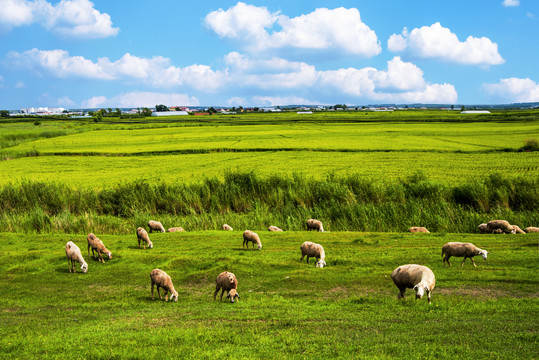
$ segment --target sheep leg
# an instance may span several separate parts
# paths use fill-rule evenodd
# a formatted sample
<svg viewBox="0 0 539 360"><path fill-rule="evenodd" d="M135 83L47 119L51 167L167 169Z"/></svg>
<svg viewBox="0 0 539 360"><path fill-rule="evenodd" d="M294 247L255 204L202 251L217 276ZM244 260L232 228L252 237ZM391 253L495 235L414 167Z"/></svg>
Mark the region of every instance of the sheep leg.
<svg viewBox="0 0 539 360"><path fill-rule="evenodd" d="M220 296L220 300L222 303L222 298L225 290L226 289L222 288Z"/></svg>
<svg viewBox="0 0 539 360"><path fill-rule="evenodd" d="M165 296L165 301L168 302L168 292L165 288L164 292Z"/></svg>
<svg viewBox="0 0 539 360"><path fill-rule="evenodd" d="M462 268L467 257L465 255L463 262L462 261L461 266Z"/></svg>
<svg viewBox="0 0 539 360"><path fill-rule="evenodd" d="M304 255L303 253L300 259L300 262L302 262L304 257L305 257L305 253Z"/></svg>
<svg viewBox="0 0 539 360"><path fill-rule="evenodd" d="M88 245L88 257L90 257L90 247L91 247L89 242Z"/></svg>
<svg viewBox="0 0 539 360"><path fill-rule="evenodd" d="M157 291L159 295L160 300L162 300L162 298L160 292L160 287L157 283Z"/></svg>
<svg viewBox="0 0 539 360"><path fill-rule="evenodd" d="M70 259L68 257L68 264L69 272L71 273L72 272L72 268Z"/></svg>
<svg viewBox="0 0 539 360"><path fill-rule="evenodd" d="M428 303L431 304L431 295L429 290L428 289L426 290L427 294Z"/></svg>
<svg viewBox="0 0 539 360"><path fill-rule="evenodd" d="M218 293L220 289L219 285L216 285L216 289L214 293L214 301L215 301L217 294Z"/></svg>
<svg viewBox="0 0 539 360"><path fill-rule="evenodd" d="M246 241L244 239L242 246L243 250L245 250L245 245Z"/></svg>
<svg viewBox="0 0 539 360"><path fill-rule="evenodd" d="M478 267L477 266L474 261L473 258L470 258L471 261L474 267Z"/></svg>
<svg viewBox="0 0 539 360"><path fill-rule="evenodd" d="M309 255L307 255L306 260L307 264L309 264Z"/></svg>
<svg viewBox="0 0 539 360"><path fill-rule="evenodd" d="M405 295L404 297L405 288L399 288L398 300L399 299L404 299Z"/></svg>

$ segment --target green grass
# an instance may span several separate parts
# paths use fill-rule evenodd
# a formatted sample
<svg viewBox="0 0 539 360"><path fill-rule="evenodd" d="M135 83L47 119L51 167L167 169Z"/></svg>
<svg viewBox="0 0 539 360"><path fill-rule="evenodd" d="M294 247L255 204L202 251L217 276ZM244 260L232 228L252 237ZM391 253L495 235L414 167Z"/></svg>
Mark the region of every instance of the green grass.
<svg viewBox="0 0 539 360"><path fill-rule="evenodd" d="M258 229L263 245L262 251L241 251L241 231L228 232L214 231L150 235L155 247L145 251L138 248L135 235L98 235L113 253L113 259L104 264L87 258L84 235L44 235L0 234L0 325L0 358L7 358L296 358L471 358L538 358L539 278L538 237L534 235L406 234L399 233L313 232L286 232L277 234ZM414 300L410 289L404 302L397 300L397 290L389 276L394 267L407 263L419 263L430 267L435 272L437 283L432 296L433 304ZM467 260L462 269L453 257L453 267L444 269L440 255L442 244L450 241L469 241L491 252L487 261L477 258L477 269ZM149 275L152 268L161 268L171 275L179 295L178 303L151 301ZM234 272L239 280L240 302L233 304L212 300L215 277L223 270ZM322 243L326 251L327 268L321 269L299 262L299 246L304 240ZM63 247L69 239L78 244L89 263L89 273L69 274Z"/></svg>

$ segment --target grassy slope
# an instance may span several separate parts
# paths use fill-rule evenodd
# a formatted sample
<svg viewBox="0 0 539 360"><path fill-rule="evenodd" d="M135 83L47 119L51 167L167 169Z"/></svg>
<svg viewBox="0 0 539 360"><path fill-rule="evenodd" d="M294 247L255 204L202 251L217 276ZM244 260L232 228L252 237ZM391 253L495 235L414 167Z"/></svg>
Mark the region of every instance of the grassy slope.
<svg viewBox="0 0 539 360"><path fill-rule="evenodd" d="M63 248L68 239L77 242L86 258L85 235L40 235L0 234L0 325L0 358L78 358L82 357L161 358L180 357L211 358L230 356L237 358L406 358L538 358L539 279L538 238L536 234L518 236L331 232L325 233L287 232L277 234L259 230L263 245L262 251L241 251L241 232L222 232L212 231L177 234L150 234L156 248L144 251L137 248L135 235L100 235L113 254L113 259L104 265L90 259L88 274L69 274ZM409 289L406 301L397 301L397 291L389 276L394 267L408 263L420 263L430 267L438 278L431 307L425 300L415 301ZM459 259L453 259L453 268L443 268L440 253L441 246L447 241L469 241L492 252L487 261L477 258L478 269L468 261L461 269ZM170 274L180 295L178 303L151 302L148 273L154 268L161 268ZM215 276L224 269L234 272L239 280L240 303L212 302ZM325 246L328 266L322 270L299 262L299 244L309 239Z"/></svg>

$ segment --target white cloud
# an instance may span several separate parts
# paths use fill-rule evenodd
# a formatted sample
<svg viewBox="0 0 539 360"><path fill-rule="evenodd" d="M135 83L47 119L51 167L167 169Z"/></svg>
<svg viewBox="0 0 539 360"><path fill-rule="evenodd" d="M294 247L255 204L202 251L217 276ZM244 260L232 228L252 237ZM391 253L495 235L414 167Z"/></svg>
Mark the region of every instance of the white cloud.
<svg viewBox="0 0 539 360"><path fill-rule="evenodd" d="M455 63L469 65L493 65L505 63L505 61L498 52L498 46L489 39L485 37L478 38L470 36L463 42L459 41L458 37L447 28L443 27L438 22L432 25L413 29L410 33L405 27L400 35L392 34L388 40L388 50L395 52L403 52L414 57L425 58L433 58Z"/></svg>
<svg viewBox="0 0 539 360"><path fill-rule="evenodd" d="M295 96L282 97L276 96L256 96L252 98L253 104L260 106L268 106L291 105L301 105L318 104L322 104L316 101L312 101L307 99Z"/></svg>
<svg viewBox="0 0 539 360"><path fill-rule="evenodd" d="M371 57L381 53L381 47L374 31L362 22L359 11L354 8L350 9L342 8L332 9L320 8L310 13L293 18L282 15L277 12L272 13L265 7L258 7L239 2L227 10L219 9L208 14L205 19L205 24L220 37L238 40L249 50L253 52L276 49L295 49L329 53L337 51L364 57Z"/></svg>
<svg viewBox="0 0 539 360"><path fill-rule="evenodd" d="M72 107L76 103L68 97L66 95L65 97L59 98L57 101L58 105L63 107L66 108Z"/></svg>
<svg viewBox="0 0 539 360"><path fill-rule="evenodd" d="M153 107L158 104L163 104L167 106L181 105L192 106L199 106L198 98L189 96L185 94L169 93L146 92L134 91L135 92L123 93L111 98L110 99L104 96L99 96L93 97L83 102L81 106L85 108L114 107Z"/></svg>
<svg viewBox="0 0 539 360"><path fill-rule="evenodd" d="M230 106L242 106L247 104L247 100L245 98L241 97L232 97L227 100L227 104Z"/></svg>
<svg viewBox="0 0 539 360"><path fill-rule="evenodd" d="M44 0L2 0L0 16L0 30L9 30L13 27L17 26L28 25L35 23L54 33L65 37L78 38L102 38L117 35L119 29L113 27L111 19L108 14L100 12L94 8L94 4L88 0L62 0L54 5Z"/></svg>
<svg viewBox="0 0 539 360"><path fill-rule="evenodd" d="M14 87L17 89L21 89L26 87L25 86L24 82L20 81L18 81L15 85Z"/></svg>
<svg viewBox="0 0 539 360"><path fill-rule="evenodd" d="M514 78L501 79L498 83L490 84L483 84L483 89L487 96L492 100L506 103L511 102L539 102L539 84L528 78Z"/></svg>
<svg viewBox="0 0 539 360"><path fill-rule="evenodd" d="M502 4L502 5L506 7L519 6L520 4L519 0L504 0Z"/></svg>

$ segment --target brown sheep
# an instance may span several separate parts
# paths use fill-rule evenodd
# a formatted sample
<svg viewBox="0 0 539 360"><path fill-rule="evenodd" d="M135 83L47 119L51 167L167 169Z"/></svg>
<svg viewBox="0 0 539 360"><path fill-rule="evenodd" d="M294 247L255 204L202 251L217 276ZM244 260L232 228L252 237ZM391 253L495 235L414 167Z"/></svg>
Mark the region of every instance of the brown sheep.
<svg viewBox="0 0 539 360"><path fill-rule="evenodd" d="M228 292L226 299L230 299L230 302L233 303L236 297L240 299L239 293L238 295L237 290L238 281L234 274L226 271L219 274L216 279L216 288L214 294L214 300L216 299L217 293L221 290L220 300L222 301L223 294L225 290Z"/></svg>
<svg viewBox="0 0 539 360"><path fill-rule="evenodd" d="M274 225L268 227L268 231L273 232L282 232L283 230L276 226L272 226Z"/></svg>
<svg viewBox="0 0 539 360"><path fill-rule="evenodd" d="M66 243L65 250L68 261L69 272L76 272L75 265L74 263L78 261L81 266L80 268L83 273L87 273L88 269L88 265L83 258L79 247L71 241Z"/></svg>
<svg viewBox="0 0 539 360"><path fill-rule="evenodd" d="M307 230L316 230L319 232L324 232L323 225L321 221L316 219L308 219L306 223L307 227Z"/></svg>
<svg viewBox="0 0 539 360"><path fill-rule="evenodd" d="M399 299L404 298L404 294L407 287L413 289L416 293L416 300L422 298L426 291L429 304L431 304L431 293L435 285L435 276L431 269L425 266L413 264L399 266L392 272L391 277L393 281L400 291L398 297Z"/></svg>
<svg viewBox="0 0 539 360"><path fill-rule="evenodd" d="M306 255L307 257L307 264L309 264L309 257L313 257L317 259L315 266L322 268L326 265L325 258L325 252L322 245L307 241L302 244L300 248L302 255L299 262L301 262Z"/></svg>
<svg viewBox="0 0 539 360"><path fill-rule="evenodd" d="M160 222L151 220L148 223L148 225L150 233L152 233L152 231L158 231L162 233L166 232L163 226Z"/></svg>
<svg viewBox="0 0 539 360"><path fill-rule="evenodd" d="M233 231L233 228L227 224L223 224L222 226L222 230L229 231Z"/></svg>
<svg viewBox="0 0 539 360"><path fill-rule="evenodd" d="M153 248L153 244L150 240L148 234L144 228L140 227L138 227L136 232L137 234L138 244L139 248L142 240L144 247L145 250L147 244L150 249Z"/></svg>
<svg viewBox="0 0 539 360"><path fill-rule="evenodd" d="M526 233L534 233L539 232L539 227L527 227L525 230Z"/></svg>
<svg viewBox="0 0 539 360"><path fill-rule="evenodd" d="M442 250L442 258L445 254L443 261L444 268L446 262L451 266L449 259L451 256L460 257L465 257L460 267L463 267L466 258L470 258L471 261L475 268L477 267L473 259L474 256L481 255L485 261L489 253L488 251L481 249L470 243L450 242L443 245Z"/></svg>
<svg viewBox="0 0 539 360"><path fill-rule="evenodd" d="M178 293L175 289L170 276L165 272L159 269L153 269L150 274L151 282L151 290L152 300L154 300L154 285L157 285L157 291L161 300L160 287L164 289L165 295L165 301L169 302L168 301L168 292L170 292L170 297L171 301L178 302Z"/></svg>
<svg viewBox="0 0 539 360"><path fill-rule="evenodd" d="M431 233L424 227L410 227L408 230L408 232L415 233Z"/></svg>
<svg viewBox="0 0 539 360"><path fill-rule="evenodd" d="M503 234L504 233L509 234L513 234L517 231L505 220L492 220L487 223L487 229L489 233L493 233L497 230L501 230ZM499 231L496 232L499 233Z"/></svg>
<svg viewBox="0 0 539 360"><path fill-rule="evenodd" d="M243 234L243 244L242 246L244 250L246 244L248 250L248 243L252 241L253 246L253 250L256 242L258 250L261 250L262 246L261 242L258 235L254 232L249 230L245 230Z"/></svg>
<svg viewBox="0 0 539 360"><path fill-rule="evenodd" d="M98 256L100 257L99 261L105 263L105 262L102 255L103 254L107 255L109 260L111 259L112 255L112 253L108 250L100 239L96 237L93 233L89 233L87 237L88 247L88 257L90 257L90 247L92 250L92 255L95 259L94 251L97 252Z"/></svg>
<svg viewBox="0 0 539 360"><path fill-rule="evenodd" d="M181 227L172 227L167 230L167 232L184 232L185 230Z"/></svg>

